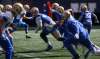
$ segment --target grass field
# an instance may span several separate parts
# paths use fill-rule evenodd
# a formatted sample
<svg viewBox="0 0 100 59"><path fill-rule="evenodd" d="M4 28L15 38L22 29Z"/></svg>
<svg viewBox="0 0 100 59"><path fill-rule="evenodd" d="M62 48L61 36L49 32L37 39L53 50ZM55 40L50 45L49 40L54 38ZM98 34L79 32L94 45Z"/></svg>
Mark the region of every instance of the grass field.
<svg viewBox="0 0 100 59"><path fill-rule="evenodd" d="M48 36L50 41L51 41L52 45L53 45L53 49L52 50L47 52L45 51L44 51L47 45L41 40L43 39L40 39L39 34L40 33L35 34L37 33L34 33L34 31L29 31L29 35L33 38L29 39L25 39L25 35L24 31L16 31L13 36L14 36L14 46L15 50L14 59L71 59L71 55L70 54L66 49L62 48L62 44L63 46L62 42L59 42L56 40L50 35ZM91 39L96 45L100 46L100 29L93 29L91 35ZM100 56L92 55L87 59L100 59ZM81 57L81 59L83 59L82 54L82 49L81 48L77 49L80 50L78 52L80 53ZM0 57L0 59L5 59L4 56L4 54L1 54Z"/></svg>

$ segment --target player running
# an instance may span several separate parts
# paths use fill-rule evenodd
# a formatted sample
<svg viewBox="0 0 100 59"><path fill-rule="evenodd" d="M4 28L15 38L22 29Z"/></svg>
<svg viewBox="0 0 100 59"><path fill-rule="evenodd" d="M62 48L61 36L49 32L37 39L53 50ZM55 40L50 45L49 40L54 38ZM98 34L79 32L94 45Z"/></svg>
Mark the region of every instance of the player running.
<svg viewBox="0 0 100 59"><path fill-rule="evenodd" d="M23 16L25 15L25 11L22 4L20 3L15 3L13 6L13 12L15 13L14 17L15 15L14 19L13 23L14 23L16 27L24 27L25 32L26 36L26 40L28 38L32 38L29 36L28 35L28 27L29 29L28 23L27 25L24 21L23 23ZM16 31L16 30L17 29L13 30Z"/></svg>
<svg viewBox="0 0 100 59"><path fill-rule="evenodd" d="M37 26L36 31L35 30L36 34L39 30L43 30L42 31L40 34L40 36L43 40L48 46L46 50L47 51L51 50L52 49L52 45L51 45L50 41L48 41L47 35L51 33L55 38L59 40L60 39L60 35L58 31L57 31L55 26L56 24L50 17L44 14L40 14L39 11L40 10L36 7L33 7L31 10L33 17L35 17L36 22Z"/></svg>
<svg viewBox="0 0 100 59"><path fill-rule="evenodd" d="M90 52L96 52L94 53L99 52L100 54L100 50L94 50L94 46L92 44L90 40L89 34L88 33L80 22L76 20L75 19L68 10L64 12L64 20L61 21L61 25L62 23L64 37L62 38L64 38L63 41L65 48L67 48L72 55L74 57L71 59L79 59L80 57L78 53L77 53L75 48L72 46L75 45L78 43L79 43L86 47L87 49L88 47L88 50L85 54L85 59L87 59L88 56Z"/></svg>
<svg viewBox="0 0 100 59"><path fill-rule="evenodd" d="M80 8L81 10L81 15L79 19L79 20L83 25L86 30L87 28L88 33L90 34L92 27L92 21L95 20L95 23L99 23L99 22L96 15L92 12L90 12L85 4L82 4ZM99 47L92 42L92 45L96 48L94 49L99 49ZM94 19L93 20L93 18L94 18Z"/></svg>
<svg viewBox="0 0 100 59"><path fill-rule="evenodd" d="M13 39L11 38L10 40L9 36L10 38L10 34L8 34L8 30L7 29L12 22L14 20L10 19L10 17L11 15L7 13L2 13L4 14L0 15L0 45L3 49L5 52L5 59L13 59L13 54L14 50L13 49L13 45L11 41L9 41Z"/></svg>
<svg viewBox="0 0 100 59"><path fill-rule="evenodd" d="M96 18L94 19L93 20L95 20L96 23L100 23L99 22L96 15L92 12L88 11L88 9L86 5L84 4L82 4L80 8L81 10L81 15L79 19L79 20L84 26L88 31L89 35L90 33L92 28L92 17Z"/></svg>

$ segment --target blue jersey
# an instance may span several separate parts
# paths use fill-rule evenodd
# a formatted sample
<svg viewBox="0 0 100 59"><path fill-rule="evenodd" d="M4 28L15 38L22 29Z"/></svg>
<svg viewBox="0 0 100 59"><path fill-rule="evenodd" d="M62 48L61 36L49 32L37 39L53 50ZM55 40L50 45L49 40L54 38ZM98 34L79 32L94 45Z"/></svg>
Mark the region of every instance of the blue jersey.
<svg viewBox="0 0 100 59"><path fill-rule="evenodd" d="M19 23L21 20L22 22L22 19L20 15L19 15L15 17L13 21L14 24Z"/></svg>
<svg viewBox="0 0 100 59"><path fill-rule="evenodd" d="M79 20L84 26L88 31L89 34L91 32L92 24L92 15L94 14L88 11L85 12L82 12Z"/></svg>
<svg viewBox="0 0 100 59"><path fill-rule="evenodd" d="M12 23L8 17L4 16L0 16L0 34L4 33L7 29L8 26Z"/></svg>
<svg viewBox="0 0 100 59"><path fill-rule="evenodd" d="M63 25L63 26L64 39L66 39L62 42L64 42L64 46L68 49L73 56L73 59L80 59L78 57L78 53L76 51L73 47L73 44L76 45L79 43L83 45L84 46L90 50L86 53L86 54L91 51L93 51L93 47L90 40L88 32L87 32L83 26L84 25L79 22L80 21L75 20L71 15L67 20L66 19Z"/></svg>
<svg viewBox="0 0 100 59"><path fill-rule="evenodd" d="M24 12L20 14L18 14L18 15L14 17L13 23L15 24L19 24L17 23L23 22L23 18L25 14Z"/></svg>
<svg viewBox="0 0 100 59"><path fill-rule="evenodd" d="M84 37L87 37L85 36L89 34L88 33L83 26L84 25L79 22L80 21L75 20L75 18L71 16L70 16L67 21L66 19L63 25L63 27L64 37L69 38L73 38L74 39L75 34L78 34L80 38L80 39Z"/></svg>
<svg viewBox="0 0 100 59"><path fill-rule="evenodd" d="M63 25L63 29L64 37L70 38L74 38L74 35L79 32L78 25L77 21L71 16L67 21L66 19Z"/></svg>
<svg viewBox="0 0 100 59"><path fill-rule="evenodd" d="M55 10L53 11L52 12L52 17L54 21L60 21L62 18L62 14Z"/></svg>
<svg viewBox="0 0 100 59"><path fill-rule="evenodd" d="M38 16L37 14L36 20L37 22L41 20L43 25L47 24L51 25L49 24L54 24L56 23L52 20L53 19L48 16L44 14L39 14Z"/></svg>
<svg viewBox="0 0 100 59"><path fill-rule="evenodd" d="M13 23L16 27L16 28L14 28L12 32L16 31L17 26L18 27L23 27L25 31L25 33L28 33L28 23L27 25L24 21L23 23L23 16L26 14L24 13L18 15L14 18Z"/></svg>
<svg viewBox="0 0 100 59"><path fill-rule="evenodd" d="M86 24L87 23L91 23L92 25L92 13L88 11L84 12L82 12L79 20L80 20L81 23Z"/></svg>
<svg viewBox="0 0 100 59"><path fill-rule="evenodd" d="M13 59L13 45L11 41L9 40L11 40L8 35L10 35L6 33L8 32L6 32L8 27L11 22L11 20L8 16L10 15L5 15L7 13L3 14L1 17L0 15L0 46L4 49L6 57L4 58L9 59Z"/></svg>
<svg viewBox="0 0 100 59"><path fill-rule="evenodd" d="M89 37L88 33L89 34L88 32L84 27L82 23L78 22L79 30L79 35L80 39L88 39Z"/></svg>
<svg viewBox="0 0 100 59"><path fill-rule="evenodd" d="M35 21L36 19L37 29L41 28L43 31L50 32L55 31L53 29L55 24L57 24L52 20L53 19L48 16L44 14L40 14L34 17L36 17Z"/></svg>

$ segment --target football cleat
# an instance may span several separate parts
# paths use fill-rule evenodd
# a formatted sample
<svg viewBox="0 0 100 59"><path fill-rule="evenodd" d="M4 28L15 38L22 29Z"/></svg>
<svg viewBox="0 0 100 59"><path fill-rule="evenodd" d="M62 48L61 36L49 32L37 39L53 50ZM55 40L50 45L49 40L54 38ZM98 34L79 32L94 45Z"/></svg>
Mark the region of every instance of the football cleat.
<svg viewBox="0 0 100 59"><path fill-rule="evenodd" d="M48 45L47 49L44 51L50 51L53 47L50 45Z"/></svg>

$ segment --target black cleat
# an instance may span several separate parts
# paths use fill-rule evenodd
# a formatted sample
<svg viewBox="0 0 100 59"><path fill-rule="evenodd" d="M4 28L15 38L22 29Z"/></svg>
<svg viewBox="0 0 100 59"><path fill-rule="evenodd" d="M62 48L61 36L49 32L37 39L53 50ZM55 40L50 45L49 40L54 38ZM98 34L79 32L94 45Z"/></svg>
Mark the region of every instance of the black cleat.
<svg viewBox="0 0 100 59"><path fill-rule="evenodd" d="M26 39L28 38L32 38L30 36L26 35Z"/></svg>
<svg viewBox="0 0 100 59"><path fill-rule="evenodd" d="M50 51L53 47L50 45L48 45L47 49L44 51Z"/></svg>
<svg viewBox="0 0 100 59"><path fill-rule="evenodd" d="M80 59L80 56L76 56L71 59Z"/></svg>
<svg viewBox="0 0 100 59"><path fill-rule="evenodd" d="M91 51L87 51L85 55L84 54L84 59L87 59L90 54Z"/></svg>

